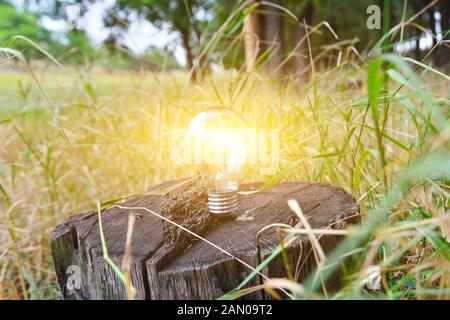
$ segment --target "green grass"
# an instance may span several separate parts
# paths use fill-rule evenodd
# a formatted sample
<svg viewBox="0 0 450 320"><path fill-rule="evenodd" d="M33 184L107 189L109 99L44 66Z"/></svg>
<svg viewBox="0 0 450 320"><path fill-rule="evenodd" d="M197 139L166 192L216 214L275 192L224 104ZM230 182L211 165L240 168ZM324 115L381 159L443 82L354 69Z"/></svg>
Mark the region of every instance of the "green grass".
<svg viewBox="0 0 450 320"><path fill-rule="evenodd" d="M194 114L208 107L225 106L239 111L253 128L280 129L280 169L271 176L262 176L258 168L247 166L244 171L244 181L262 180L270 185L283 180L305 180L325 182L341 186L354 195L360 204L363 222L361 227L349 226L347 237L327 259L318 271L323 279L337 269L343 273L345 284L338 293L323 293L316 273L300 284L290 284L299 289L296 298L317 298L448 299L450 295L450 257L448 216L450 159L449 154L449 95L448 76L419 62L388 54L356 62L349 60L330 70L319 70L314 78L300 90L294 80L268 81L258 69L248 75L242 71L214 73L197 84L189 83L187 73L139 74L132 72L108 72L98 69L78 69L39 66L32 72L0 71L0 299L27 299L57 298L56 281L52 266L49 245L49 232L72 213L97 208L97 203L142 192L158 182L190 176L195 172L191 166L175 166L170 160L171 145L170 132L186 127ZM378 290L368 290L362 283L365 271L370 264L381 267L382 287ZM234 298L242 293L237 290L221 298ZM267 283L266 287L281 285L275 281Z"/></svg>

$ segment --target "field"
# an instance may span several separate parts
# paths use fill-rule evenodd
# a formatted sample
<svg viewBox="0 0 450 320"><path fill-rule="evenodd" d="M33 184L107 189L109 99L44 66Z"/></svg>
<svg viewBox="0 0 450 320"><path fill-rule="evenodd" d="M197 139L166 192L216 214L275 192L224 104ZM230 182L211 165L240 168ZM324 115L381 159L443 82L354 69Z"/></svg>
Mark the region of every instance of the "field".
<svg viewBox="0 0 450 320"><path fill-rule="evenodd" d="M3 64L0 75L0 299L59 299L49 245L49 235L52 229L72 213L96 209L96 203L140 193L158 182L194 175L194 168L175 165L171 160L171 131L186 127L194 114L208 107L225 106L239 111L252 127L280 130L279 171L270 176L263 176L256 166L246 166L244 181L310 180L340 185L355 196L361 207L363 228L349 228L347 238L327 261L331 265L343 256L350 256L351 263L335 264L345 275L345 286L338 292L326 298L450 299L450 223L448 219L450 158L449 153L449 77L434 69L389 53L377 59L369 58L361 62L342 61L334 69L318 70L310 82L299 87L292 79L268 80L259 72L223 71L210 74L198 83L189 83L187 73L179 72L155 74L85 68L59 67L48 61L46 65L39 63L31 71L21 64L13 69L11 61ZM379 267L380 287L372 290L364 286L367 272L374 264ZM325 293L308 282L293 285L324 298Z"/></svg>

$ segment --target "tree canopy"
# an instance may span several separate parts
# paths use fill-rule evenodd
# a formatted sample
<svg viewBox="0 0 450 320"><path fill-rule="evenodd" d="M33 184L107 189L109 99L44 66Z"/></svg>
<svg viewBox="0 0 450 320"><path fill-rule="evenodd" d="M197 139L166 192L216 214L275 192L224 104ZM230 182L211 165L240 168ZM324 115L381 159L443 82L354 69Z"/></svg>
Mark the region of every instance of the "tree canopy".
<svg viewBox="0 0 450 320"><path fill-rule="evenodd" d="M4 42L13 35L21 35L35 41L55 56L63 55L66 60L78 63L83 62L85 58L107 57L127 61L127 65L137 63L141 67L145 65L154 69L158 63L170 68L177 68L177 63L173 52L166 48L151 47L139 57L120 47L119 43L123 38L133 22L137 20L146 20L158 29L165 29L177 35L177 45L181 45L185 51L186 65L193 77L209 66L211 62L222 64L226 68L240 68L245 62L243 28L246 20L253 15L253 33L258 39L258 56L270 52L267 67L279 71L302 68L308 63L303 57L311 51L314 56L322 55L322 62L330 55L323 54L325 48L333 54L332 44L344 41L360 52L364 52L379 39L386 30L398 23L405 17L410 17L430 3L426 0L412 0L406 3L390 1L377 1L383 9L383 20L384 30L369 30L366 26L367 8L374 1L366 0L347 2L336 0L250 0L245 2L237 0L118 0L102 15L103 22L110 34L101 48L94 49L83 30L68 30L63 37L64 41L57 39L39 24L39 15L49 15L55 18L67 20L67 7L75 4L80 7L82 15L96 1L88 0L47 1L38 12L19 11L12 5L0 0L0 40ZM417 19L417 23L422 25L436 35L438 31L435 16L436 9L441 13L441 28L445 33L449 28L449 7L444 0L440 0L435 6L423 12ZM416 58L420 58L419 40L424 30L416 30L411 26L405 26L404 38L413 38L416 42L414 54ZM444 45L439 47L433 59L438 66L448 62L449 48ZM40 58L40 53L25 43L15 43L15 47L26 52L29 58ZM305 47L306 40L299 47L298 43L305 35L304 21L309 29L310 48ZM329 28L310 29L324 21L328 23ZM276 67L289 56L289 58L282 69ZM213 37L215 41L213 46L208 45ZM150 63L143 63L143 59L151 59ZM223 29L224 21L229 22ZM37 0L37 4L45 2Z"/></svg>
<svg viewBox="0 0 450 320"><path fill-rule="evenodd" d="M85 33L80 30L71 30L60 35L61 37L56 36L42 26L39 22L40 14L24 10L18 10L11 4L4 2L0 2L0 41L4 44L13 37L19 35L32 41L51 54L56 57L61 56L66 56L65 61L80 63L87 57L91 58L95 55L95 51ZM41 58L45 55L23 39L16 39L13 44L13 48L23 52L28 59L34 59Z"/></svg>

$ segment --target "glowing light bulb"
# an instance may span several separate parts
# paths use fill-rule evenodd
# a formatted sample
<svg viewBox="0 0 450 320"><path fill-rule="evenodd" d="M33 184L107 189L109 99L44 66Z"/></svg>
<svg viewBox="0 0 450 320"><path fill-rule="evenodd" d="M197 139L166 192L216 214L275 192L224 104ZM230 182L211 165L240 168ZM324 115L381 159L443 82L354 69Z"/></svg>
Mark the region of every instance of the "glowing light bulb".
<svg viewBox="0 0 450 320"><path fill-rule="evenodd" d="M212 177L214 181L214 187L208 190L208 204L210 213L222 217L226 217L235 215L238 202L238 198L237 191L239 187L239 179L241 170L246 160L247 154L247 148L244 133L246 126L245 121L240 114L231 109L225 108L210 108L196 115L191 121L189 125L189 132L194 143L195 155L197 158L197 164L201 165L203 172Z"/></svg>

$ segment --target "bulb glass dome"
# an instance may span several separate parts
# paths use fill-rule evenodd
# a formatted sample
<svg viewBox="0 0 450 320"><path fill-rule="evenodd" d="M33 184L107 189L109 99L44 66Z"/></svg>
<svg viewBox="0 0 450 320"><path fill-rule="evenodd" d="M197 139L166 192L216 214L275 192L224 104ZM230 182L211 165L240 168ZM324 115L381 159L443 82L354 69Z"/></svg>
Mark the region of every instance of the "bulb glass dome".
<svg viewBox="0 0 450 320"><path fill-rule="evenodd" d="M237 190L239 181L240 172L245 162L247 150L245 135L246 124L245 121L239 113L231 109L225 108L211 108L197 114L191 121L189 125L189 133L194 144L194 156L197 157L197 163L201 164L203 168L207 168L207 174L213 177L215 182L215 186L217 190Z"/></svg>

